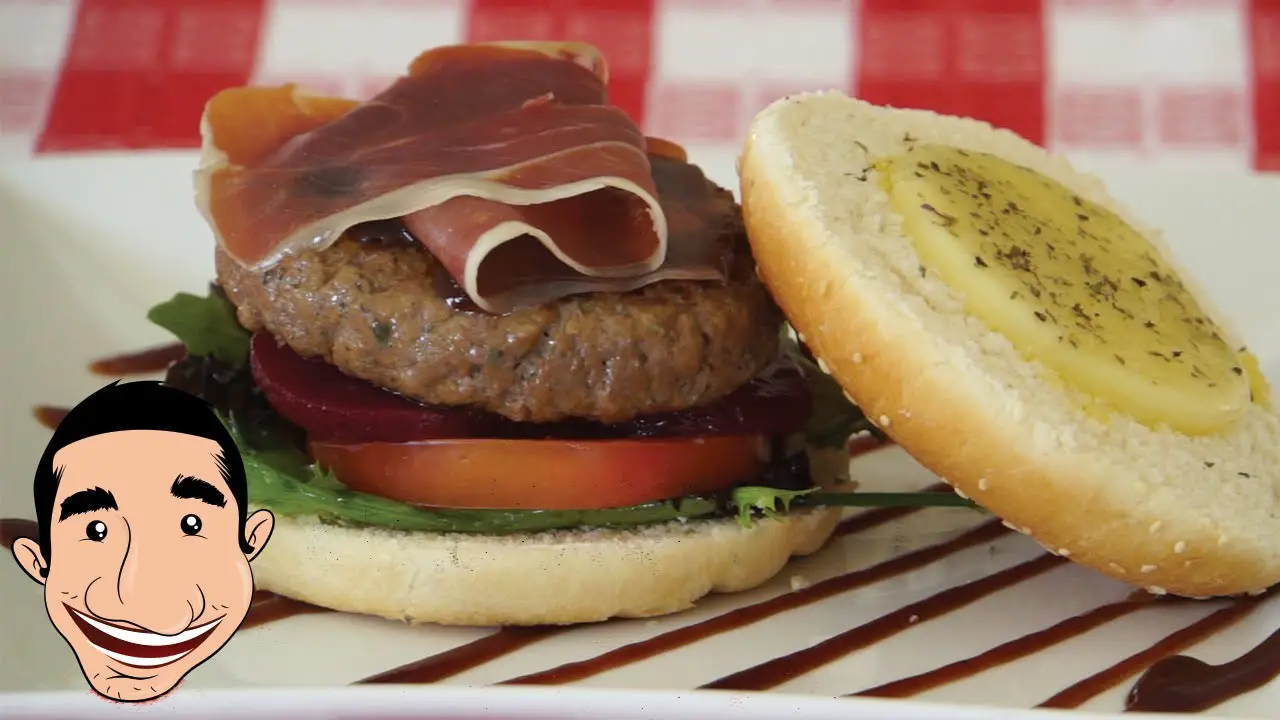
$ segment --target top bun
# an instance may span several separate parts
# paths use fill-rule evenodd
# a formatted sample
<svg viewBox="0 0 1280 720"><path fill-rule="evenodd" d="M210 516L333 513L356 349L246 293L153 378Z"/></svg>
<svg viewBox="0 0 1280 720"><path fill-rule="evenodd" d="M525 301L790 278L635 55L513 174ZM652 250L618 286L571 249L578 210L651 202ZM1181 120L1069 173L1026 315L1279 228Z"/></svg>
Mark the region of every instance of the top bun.
<svg viewBox="0 0 1280 720"><path fill-rule="evenodd" d="M976 120L876 106L835 93L797 95L774 103L755 118L739 164L744 215L760 274L806 346L874 422L930 471L1054 553L1151 592L1201 597L1261 592L1280 579L1280 425L1255 364L1240 356L1254 389L1227 430L1190 434L1120 412L1101 414L1084 409L1094 401L965 309L965 298L923 262L873 164L925 143L993 155L1056 181L1084 199L1113 212L1145 237L1168 266L1174 264L1156 232L1144 227L1108 195L1101 182L1020 137ZM1180 279L1234 351L1244 345L1183 273Z"/></svg>

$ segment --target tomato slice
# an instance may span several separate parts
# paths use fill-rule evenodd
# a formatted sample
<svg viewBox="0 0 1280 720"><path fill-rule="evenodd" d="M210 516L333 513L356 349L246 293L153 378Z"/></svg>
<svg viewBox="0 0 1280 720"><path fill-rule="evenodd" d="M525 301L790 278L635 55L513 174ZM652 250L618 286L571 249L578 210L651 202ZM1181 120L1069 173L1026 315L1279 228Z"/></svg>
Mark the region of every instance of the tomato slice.
<svg viewBox="0 0 1280 720"><path fill-rule="evenodd" d="M714 492L756 476L765 467L765 440L759 436L723 436L698 438L579 441L483 439L448 439L395 443L375 442L348 445L314 440L310 445L314 459L352 489L404 502L438 507L566 510L622 507L698 493Z"/></svg>

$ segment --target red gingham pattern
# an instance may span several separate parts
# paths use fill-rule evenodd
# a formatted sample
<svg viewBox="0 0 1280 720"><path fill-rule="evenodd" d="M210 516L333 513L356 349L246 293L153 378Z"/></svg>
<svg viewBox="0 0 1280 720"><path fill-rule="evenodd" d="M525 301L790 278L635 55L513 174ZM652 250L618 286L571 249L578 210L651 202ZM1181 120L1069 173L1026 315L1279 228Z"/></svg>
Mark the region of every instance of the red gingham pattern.
<svg viewBox="0 0 1280 720"><path fill-rule="evenodd" d="M420 50L444 43L516 38L585 40L600 46L611 60L611 100L633 115L647 132L690 144L733 146L739 142L752 115L777 97L802 90L837 88L875 102L979 117L1071 154L1143 161L1174 158L1267 171L1280 170L1280 0L79 0L0 0L0 154L191 147L198 143L198 120L204 100L220 88L247 83L298 82L321 92L367 98L388 84Z"/></svg>
<svg viewBox="0 0 1280 720"><path fill-rule="evenodd" d="M1247 25L1250 54L1250 82L1253 98L1251 130L1253 134L1254 153L1253 157L1255 168L1264 171L1280 171L1280 0L1255 0L1251 4Z"/></svg>

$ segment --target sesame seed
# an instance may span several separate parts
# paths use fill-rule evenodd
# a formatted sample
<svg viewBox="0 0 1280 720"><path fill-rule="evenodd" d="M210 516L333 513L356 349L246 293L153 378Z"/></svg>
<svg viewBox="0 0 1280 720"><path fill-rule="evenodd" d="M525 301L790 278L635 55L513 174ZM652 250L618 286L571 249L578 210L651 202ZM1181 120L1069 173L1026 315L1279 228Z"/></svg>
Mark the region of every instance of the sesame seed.
<svg viewBox="0 0 1280 720"><path fill-rule="evenodd" d="M1162 527L1163 524L1161 520L1157 520L1151 524L1148 531L1152 534L1158 533Z"/></svg>
<svg viewBox="0 0 1280 720"><path fill-rule="evenodd" d="M981 491L986 491L988 488L988 480L985 478L980 478L978 481L978 489Z"/></svg>
<svg viewBox="0 0 1280 720"><path fill-rule="evenodd" d="M849 402L855 404L856 406L856 402L854 399L848 392L843 392L844 396Z"/></svg>
<svg viewBox="0 0 1280 720"><path fill-rule="evenodd" d="M886 415L880 415L878 419L880 427L888 427L891 423L890 418Z"/></svg>
<svg viewBox="0 0 1280 720"><path fill-rule="evenodd" d="M1142 565L1140 568L1140 573L1144 574L1148 574L1157 570L1157 566L1153 565Z"/></svg>
<svg viewBox="0 0 1280 720"><path fill-rule="evenodd" d="M969 499L969 497L961 490L955 487L954 491L956 495L963 499Z"/></svg>
<svg viewBox="0 0 1280 720"><path fill-rule="evenodd" d="M919 622L920 618L920 615L911 615L908 619L909 623L912 624Z"/></svg>
<svg viewBox="0 0 1280 720"><path fill-rule="evenodd" d="M1224 545L1228 542L1228 538L1224 533L1218 537L1217 544L1220 547Z"/></svg>
<svg viewBox="0 0 1280 720"><path fill-rule="evenodd" d="M855 352L852 357L853 363L857 364L861 364L863 361L863 357L861 353Z"/></svg>
<svg viewBox="0 0 1280 720"><path fill-rule="evenodd" d="M1247 593L1248 596L1253 597L1257 597L1263 595L1269 591L1266 587L1262 589L1254 590Z"/></svg>
<svg viewBox="0 0 1280 720"><path fill-rule="evenodd" d="M1163 588L1158 586L1151 586L1147 588L1147 592L1153 595L1160 596L1166 595L1167 591Z"/></svg>
<svg viewBox="0 0 1280 720"><path fill-rule="evenodd" d="M1109 568L1115 572L1121 575L1127 574L1125 569L1117 563L1112 562L1108 564Z"/></svg>
<svg viewBox="0 0 1280 720"><path fill-rule="evenodd" d="M1018 530L1023 534L1030 536L1032 535L1031 527L1027 526L1023 526Z"/></svg>
<svg viewBox="0 0 1280 720"><path fill-rule="evenodd" d="M1014 531L1018 531L1018 527L1012 524L1011 522L1002 520L1002 525L1008 529Z"/></svg>
<svg viewBox="0 0 1280 720"><path fill-rule="evenodd" d="M1178 541L1174 546L1173 550L1175 554L1181 554L1185 552L1187 548L1187 543L1184 541Z"/></svg>
<svg viewBox="0 0 1280 720"><path fill-rule="evenodd" d="M830 374L830 369L826 361L821 358L817 358L817 363L819 368L823 373Z"/></svg>
<svg viewBox="0 0 1280 720"><path fill-rule="evenodd" d="M1057 552L1058 555L1065 558L1071 556L1071 551L1067 548L1060 548Z"/></svg>
<svg viewBox="0 0 1280 720"><path fill-rule="evenodd" d="M796 331L796 336L799 342L803 344L806 343L805 337L804 336L802 332Z"/></svg>

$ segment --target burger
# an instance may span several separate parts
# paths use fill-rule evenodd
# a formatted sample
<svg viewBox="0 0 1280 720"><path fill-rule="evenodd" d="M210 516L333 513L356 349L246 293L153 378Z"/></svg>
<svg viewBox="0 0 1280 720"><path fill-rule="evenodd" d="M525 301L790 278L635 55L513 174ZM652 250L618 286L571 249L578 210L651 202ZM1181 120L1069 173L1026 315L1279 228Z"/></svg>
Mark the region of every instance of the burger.
<svg viewBox="0 0 1280 720"><path fill-rule="evenodd" d="M274 511L278 529L254 565L258 587L329 608L417 622L478 625L567 624L678 612L709 593L752 589L828 541L845 506L889 504L980 506L1054 553L1152 593L1202 597L1262 592L1280 581L1280 420L1258 360L1158 238L1096 180L1022 137L977 120L873 105L832 92L784 97L754 118L739 161L741 206L690 162L679 145L646 136L606 98L608 66L595 48L578 43L496 43L429 50L387 90L365 103L313 96L293 87L227 89L206 105L196 201L215 236L216 281L206 298L180 293L149 315L184 341L189 355L170 369L167 381L210 400L230 425L246 460L250 504ZM854 491L845 442L860 431L894 443L957 492L882 495Z"/></svg>
<svg viewBox="0 0 1280 720"><path fill-rule="evenodd" d="M277 529L253 567L258 588L328 608L415 622L472 625L566 624L679 612L710 592L742 591L768 581L794 556L815 552L830 538L844 505L891 501L957 505L955 496L876 498L849 492L845 440L870 426L834 381L810 362L757 273L740 208L731 192L714 184L672 143L646 136L606 98L608 64L595 48L578 43L500 43L437 48L417 57L405 75L367 103L311 95L294 86L231 88L210 99L202 119L203 156L195 175L197 204L215 237L216 279L206 297L180 293L148 315L183 340L188 355L169 369L166 382L211 401L237 437L249 475L249 504L274 511Z"/></svg>

